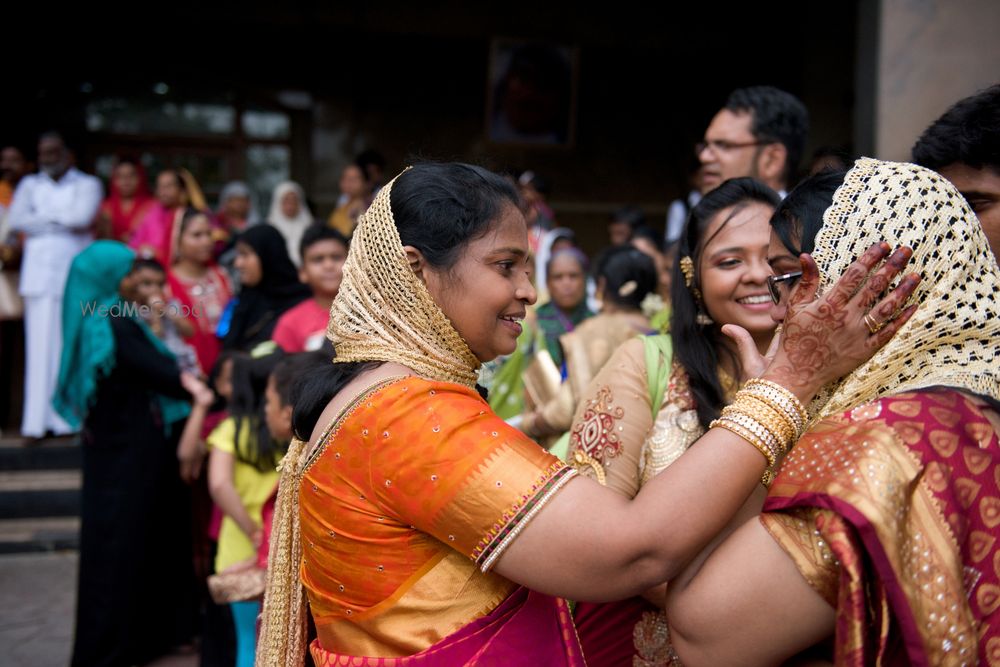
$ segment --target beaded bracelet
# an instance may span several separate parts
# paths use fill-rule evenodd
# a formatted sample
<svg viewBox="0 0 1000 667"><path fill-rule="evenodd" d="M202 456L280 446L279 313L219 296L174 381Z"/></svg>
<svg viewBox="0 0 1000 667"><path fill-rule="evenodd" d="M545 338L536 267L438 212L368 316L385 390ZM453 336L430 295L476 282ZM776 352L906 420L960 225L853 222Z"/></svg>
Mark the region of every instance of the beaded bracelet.
<svg viewBox="0 0 1000 667"><path fill-rule="evenodd" d="M780 415L783 423L787 424L789 431L790 429L789 437L793 442L798 439L803 427L797 412L790 410L788 406L775 399L773 395L763 395L751 389L747 392L746 396L756 402L766 406L769 410Z"/></svg>
<svg viewBox="0 0 1000 667"><path fill-rule="evenodd" d="M768 448L771 455L769 458L770 465L773 465L784 452L783 444L778 435L766 424L745 413L731 412L730 414L724 415L721 419L736 423L757 436Z"/></svg>
<svg viewBox="0 0 1000 667"><path fill-rule="evenodd" d="M710 428L718 426L726 429L741 437L760 451L767 461L767 468L761 478L761 483L768 488L775 477L774 469L777 463L800 436L804 428L808 415L805 408L795 395L781 385L767 380L750 379L736 395L734 401L723 409L719 418L710 423Z"/></svg>
<svg viewBox="0 0 1000 667"><path fill-rule="evenodd" d="M737 414L747 415L767 428L781 445L779 454L784 454L790 444L796 439L798 431L794 424L782 410L778 409L750 394L738 394L735 402L722 410L722 417Z"/></svg>
<svg viewBox="0 0 1000 667"><path fill-rule="evenodd" d="M774 454L770 448L760 440L755 437L753 433L745 429L737 423L731 421L727 419L721 418L712 422L710 427L720 427L729 430L742 438L759 450L768 462L767 466L761 477L761 483L765 488L769 488L775 476L774 468L775 464L775 458Z"/></svg>
<svg viewBox="0 0 1000 667"><path fill-rule="evenodd" d="M760 451L767 461L769 468L774 466L776 460L772 449L760 438L752 431L746 428L739 423L728 418L721 417L710 423L710 428L720 427L730 431L739 436Z"/></svg>
<svg viewBox="0 0 1000 667"><path fill-rule="evenodd" d="M742 390L737 393L734 402L722 410L722 416L729 416L738 414L747 416L767 429L774 437L776 444L776 456L783 455L798 437L799 432L795 421L785 410L775 407L746 390Z"/></svg>
<svg viewBox="0 0 1000 667"><path fill-rule="evenodd" d="M808 413L805 407L797 397L786 388L779 384L771 381L758 378L754 378L747 382L744 389L753 395L763 399L768 399L777 403L780 408L786 412L795 424L800 433L808 419Z"/></svg>

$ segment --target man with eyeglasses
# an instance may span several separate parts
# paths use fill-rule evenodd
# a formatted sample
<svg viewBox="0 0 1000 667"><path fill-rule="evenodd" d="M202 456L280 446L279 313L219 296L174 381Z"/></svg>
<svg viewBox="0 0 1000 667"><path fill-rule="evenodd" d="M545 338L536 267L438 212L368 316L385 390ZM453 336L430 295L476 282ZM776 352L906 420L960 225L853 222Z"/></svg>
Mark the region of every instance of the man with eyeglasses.
<svg viewBox="0 0 1000 667"><path fill-rule="evenodd" d="M706 193L730 178L753 177L784 196L792 181L803 153L808 131L808 113L801 101L791 94L770 86L758 86L738 89L731 93L725 105L713 118L696 150L702 166L702 194Z"/></svg>

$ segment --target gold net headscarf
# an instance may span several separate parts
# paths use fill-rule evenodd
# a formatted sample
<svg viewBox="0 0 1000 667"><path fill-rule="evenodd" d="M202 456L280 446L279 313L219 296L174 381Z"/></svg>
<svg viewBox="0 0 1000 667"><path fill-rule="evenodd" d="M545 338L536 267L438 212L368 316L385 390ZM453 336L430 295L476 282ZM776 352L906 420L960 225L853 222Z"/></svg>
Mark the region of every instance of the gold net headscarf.
<svg viewBox="0 0 1000 667"><path fill-rule="evenodd" d="M397 362L430 379L453 382L475 388L480 362L431 296L426 287L410 268L394 221L389 197L394 180L380 189L369 209L359 219L343 269L343 277L339 292L332 305L327 333L336 351L335 362L375 361Z"/></svg>
<svg viewBox="0 0 1000 667"><path fill-rule="evenodd" d="M867 248L882 239L894 247L906 244L915 251L904 273L918 272L923 278L909 301L918 304L917 311L885 347L844 379L823 389L810 406L810 413L822 417L838 414L861 403L892 394L939 385L959 388L1000 400L1000 269L978 221L960 193L948 181L936 173L916 165L859 158L834 196L832 206L824 212L823 225L816 238L813 256L821 273L819 293L825 292Z"/></svg>

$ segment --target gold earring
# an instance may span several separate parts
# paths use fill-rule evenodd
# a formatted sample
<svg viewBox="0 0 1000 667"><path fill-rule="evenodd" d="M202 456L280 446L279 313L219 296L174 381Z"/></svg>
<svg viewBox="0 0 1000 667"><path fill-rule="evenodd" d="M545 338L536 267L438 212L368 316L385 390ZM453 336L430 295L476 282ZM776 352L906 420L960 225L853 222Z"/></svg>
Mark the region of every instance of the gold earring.
<svg viewBox="0 0 1000 667"><path fill-rule="evenodd" d="M680 268L685 278L685 284L691 291L696 301L700 303L702 299L700 291L694 284L695 272L693 262L690 256L686 256L680 259Z"/></svg>
<svg viewBox="0 0 1000 667"><path fill-rule="evenodd" d="M690 256L685 256L680 259L680 269L685 278L685 285L690 288L694 282L694 270L693 261Z"/></svg>
<svg viewBox="0 0 1000 667"><path fill-rule="evenodd" d="M699 311L696 319L696 323L702 326L708 326L715 323L704 310L702 302L702 296L700 290L694 286L694 277L695 273L694 268L693 261L690 256L685 256L680 259L680 269L685 278L685 283L691 292L698 306Z"/></svg>

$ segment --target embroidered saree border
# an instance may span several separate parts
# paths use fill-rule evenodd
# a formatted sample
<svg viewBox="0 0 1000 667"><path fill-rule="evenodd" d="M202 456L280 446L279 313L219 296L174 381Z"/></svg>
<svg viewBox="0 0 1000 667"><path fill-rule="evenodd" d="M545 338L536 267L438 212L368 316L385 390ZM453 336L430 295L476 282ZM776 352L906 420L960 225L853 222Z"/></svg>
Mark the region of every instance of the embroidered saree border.
<svg viewBox="0 0 1000 667"><path fill-rule="evenodd" d="M552 464L540 477L529 492L513 503L501 516L500 520L485 533L470 556L484 573L489 571L510 544L534 516L562 486L577 474L576 470L561 462Z"/></svg>

